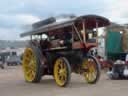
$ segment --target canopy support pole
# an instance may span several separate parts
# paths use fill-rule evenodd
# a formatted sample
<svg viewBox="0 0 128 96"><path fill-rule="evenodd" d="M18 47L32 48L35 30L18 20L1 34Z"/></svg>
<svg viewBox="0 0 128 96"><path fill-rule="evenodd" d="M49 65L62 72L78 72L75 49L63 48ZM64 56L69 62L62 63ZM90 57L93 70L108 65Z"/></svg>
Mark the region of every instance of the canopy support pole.
<svg viewBox="0 0 128 96"><path fill-rule="evenodd" d="M74 24L73 25L73 26L81 42L82 42L82 40L78 30Z"/></svg>
<svg viewBox="0 0 128 96"><path fill-rule="evenodd" d="M98 24L96 19L96 42L98 45Z"/></svg>
<svg viewBox="0 0 128 96"><path fill-rule="evenodd" d="M83 35L82 33L83 37L84 43L86 43L86 39L85 26L85 21L84 19L82 23L83 27Z"/></svg>

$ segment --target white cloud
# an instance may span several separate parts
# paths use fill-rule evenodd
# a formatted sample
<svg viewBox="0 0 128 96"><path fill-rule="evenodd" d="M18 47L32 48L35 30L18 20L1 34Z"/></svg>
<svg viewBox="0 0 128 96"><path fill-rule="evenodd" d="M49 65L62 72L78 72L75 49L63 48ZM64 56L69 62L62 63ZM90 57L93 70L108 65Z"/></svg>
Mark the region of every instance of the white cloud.
<svg viewBox="0 0 128 96"><path fill-rule="evenodd" d="M40 21L40 18L39 17L27 14L18 14L14 17L16 17L17 21L21 22L23 24L30 24Z"/></svg>
<svg viewBox="0 0 128 96"><path fill-rule="evenodd" d="M128 23L128 7L127 9L128 4L128 0L87 0L19 0L1 0L0 3L0 39L17 39L19 38L19 33L22 32L30 27L32 23L39 21L41 19L45 18L49 16L54 16L67 13L72 14L77 14L75 15L84 14L99 14L108 18L112 21L119 23ZM5 38L4 37L3 35L5 35ZM9 34L10 36L7 35ZM11 33L13 34L10 34Z"/></svg>
<svg viewBox="0 0 128 96"><path fill-rule="evenodd" d="M109 18L111 19L109 20L111 20L118 23L128 23L128 0L104 0L105 5L106 4L104 12L104 15Z"/></svg>
<svg viewBox="0 0 128 96"><path fill-rule="evenodd" d="M10 30L6 28L0 28L0 39L5 40L18 40L19 38L19 31L16 29L10 29Z"/></svg>
<svg viewBox="0 0 128 96"><path fill-rule="evenodd" d="M35 22L40 21L40 18L36 16L29 14L22 14L12 15L4 14L0 14L0 18L1 24L0 22L0 27L7 27L5 28L11 27L16 27L14 28L19 27L26 25L29 25Z"/></svg>
<svg viewBox="0 0 128 96"><path fill-rule="evenodd" d="M1 20L0 27L0 39L5 40L15 40L20 39L19 35L26 30L31 28L31 24L35 22L40 21L40 18L39 17L28 14L21 14L13 15L9 15L3 14L5 15L0 15L0 22Z"/></svg>

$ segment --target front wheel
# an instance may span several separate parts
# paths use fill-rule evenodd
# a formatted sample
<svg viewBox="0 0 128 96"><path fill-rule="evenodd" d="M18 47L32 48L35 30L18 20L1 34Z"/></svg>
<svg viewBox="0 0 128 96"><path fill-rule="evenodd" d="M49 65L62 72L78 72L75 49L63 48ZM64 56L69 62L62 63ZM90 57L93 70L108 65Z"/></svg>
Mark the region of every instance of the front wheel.
<svg viewBox="0 0 128 96"><path fill-rule="evenodd" d="M90 84L94 84L99 80L100 74L100 66L98 62L95 57L91 56L89 56L83 59L82 68L85 70L87 70L83 72L84 77L86 81Z"/></svg>
<svg viewBox="0 0 128 96"><path fill-rule="evenodd" d="M71 68L69 63L67 59L63 57L59 57L55 62L54 67L54 78L57 84L58 85L62 87L64 87L68 85L70 81L71 75Z"/></svg>
<svg viewBox="0 0 128 96"><path fill-rule="evenodd" d="M39 59L40 58L39 55L40 57L39 51L36 47L32 47L30 48L26 48L25 53L24 51L23 61L23 65L22 63L23 67L24 75L26 81L29 82L36 83L40 81L41 79L42 70L41 67L41 63Z"/></svg>

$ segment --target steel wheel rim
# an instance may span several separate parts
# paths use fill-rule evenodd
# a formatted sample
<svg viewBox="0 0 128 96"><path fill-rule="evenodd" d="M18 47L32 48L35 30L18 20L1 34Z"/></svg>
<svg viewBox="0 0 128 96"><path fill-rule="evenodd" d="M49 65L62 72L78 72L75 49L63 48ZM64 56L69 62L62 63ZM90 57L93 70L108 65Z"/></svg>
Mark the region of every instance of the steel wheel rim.
<svg viewBox="0 0 128 96"><path fill-rule="evenodd" d="M81 66L85 69L87 69L87 72L84 72L83 74L85 78L87 81L88 82L92 82L96 79L97 75L97 72L95 62L93 59L85 59L83 63L83 66Z"/></svg>
<svg viewBox="0 0 128 96"><path fill-rule="evenodd" d="M66 65L64 61L65 60L60 59L57 59L55 63L54 70L54 77L56 82L59 86L63 86L65 84L67 77L67 70Z"/></svg>
<svg viewBox="0 0 128 96"><path fill-rule="evenodd" d="M36 72L36 60L33 50L31 48L27 48L25 51L23 58L23 68L24 74L26 81L32 82L35 78Z"/></svg>

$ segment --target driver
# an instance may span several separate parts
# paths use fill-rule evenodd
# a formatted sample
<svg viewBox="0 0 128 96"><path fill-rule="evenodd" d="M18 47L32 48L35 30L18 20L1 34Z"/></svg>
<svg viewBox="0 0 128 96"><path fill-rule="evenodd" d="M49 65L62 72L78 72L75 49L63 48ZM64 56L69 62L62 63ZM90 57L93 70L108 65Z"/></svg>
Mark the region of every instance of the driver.
<svg viewBox="0 0 128 96"><path fill-rule="evenodd" d="M42 40L40 42L42 48L45 49L49 48L50 45L48 35L44 34L42 36Z"/></svg>
<svg viewBox="0 0 128 96"><path fill-rule="evenodd" d="M62 40L59 41L60 45L62 46L66 46L71 47L72 40L72 36L71 32L67 31L68 32L64 32Z"/></svg>

